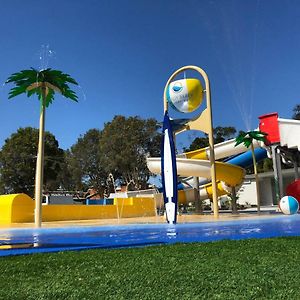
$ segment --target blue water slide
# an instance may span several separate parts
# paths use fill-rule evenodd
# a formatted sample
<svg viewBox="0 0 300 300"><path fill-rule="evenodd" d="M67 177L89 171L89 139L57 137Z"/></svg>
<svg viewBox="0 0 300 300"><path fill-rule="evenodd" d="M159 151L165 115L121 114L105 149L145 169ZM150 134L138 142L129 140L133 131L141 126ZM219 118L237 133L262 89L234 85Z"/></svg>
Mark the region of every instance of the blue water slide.
<svg viewBox="0 0 300 300"><path fill-rule="evenodd" d="M227 163L228 163L239 166L243 168L246 168L252 166L253 164L252 156L251 151L246 151L248 152L243 153L225 161ZM265 149L261 148L256 148L254 151L255 157L257 162L261 161L262 160L267 157L267 152Z"/></svg>
<svg viewBox="0 0 300 300"><path fill-rule="evenodd" d="M246 152L227 159L223 161L223 162L231 164L242 167L243 168L251 167L253 164L252 154L250 150ZM265 149L261 148L256 148L254 151L255 157L257 162L261 161L262 160L267 157L267 152ZM211 181L209 180L204 180L199 182L199 185L203 185L208 183ZM181 183L179 183L178 188L180 190L184 189L187 187Z"/></svg>
<svg viewBox="0 0 300 300"><path fill-rule="evenodd" d="M245 168L249 167L253 165L252 155L250 150L246 152L235 156L226 160L224 160L225 163L229 163L235 165ZM257 162L261 161L262 160L267 157L267 152L265 149L261 148L256 148L254 151L255 157ZM180 182L179 182L178 186L178 190L182 190L186 188L186 186ZM209 180L204 180L206 181L200 182L200 186L209 182ZM159 192L162 192L162 188L158 188Z"/></svg>

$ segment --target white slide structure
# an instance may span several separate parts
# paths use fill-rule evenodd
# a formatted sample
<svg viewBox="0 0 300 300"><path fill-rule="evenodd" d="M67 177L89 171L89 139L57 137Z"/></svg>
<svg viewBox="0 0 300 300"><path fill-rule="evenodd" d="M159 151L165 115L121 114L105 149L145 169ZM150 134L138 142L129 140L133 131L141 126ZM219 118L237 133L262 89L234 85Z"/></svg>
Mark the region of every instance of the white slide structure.
<svg viewBox="0 0 300 300"><path fill-rule="evenodd" d="M176 160L177 164L177 172L179 176L185 177L194 176L209 179L211 178L209 161L210 155L209 147L178 155ZM272 129L268 133L270 137L273 133L273 128L278 126L279 144L288 148L297 148L300 152L300 120L295 120L278 118L278 114L274 113L260 117L260 125L267 121L265 117L273 116L276 119L274 125L268 127ZM216 175L218 182L218 194L224 194L230 192L231 187L240 185L244 177L244 169L234 165L218 162L216 162ZM218 144L214 145L215 159L217 160L243 153L249 150L242 143L235 148L236 140L232 139ZM161 167L160 158L147 158L147 164L149 169L152 173L159 174L161 173ZM200 199L211 198L211 188L209 183L200 190ZM254 148L262 147L267 148L264 143L254 140L253 142ZM263 126L259 126L261 131L265 131Z"/></svg>
<svg viewBox="0 0 300 300"><path fill-rule="evenodd" d="M209 147L177 155L177 174L183 177L188 176L204 177L203 178L210 179L211 173L210 175ZM237 155L245 152L250 150L241 144L235 147L236 142L234 138L230 140L226 141L215 145L215 158L216 160L225 158L231 156ZM152 173L159 174L161 173L160 162L160 158L147 158L147 164L149 169ZM230 172L231 168L239 168L239 167L226 164L227 163L216 162L220 169L224 169L224 172ZM254 146L255 148L260 147L259 143L255 141ZM232 174L227 174L226 178ZM234 183L237 180L233 180Z"/></svg>
<svg viewBox="0 0 300 300"><path fill-rule="evenodd" d="M217 160L236 155L243 153L249 150L249 149L242 144L239 144L239 145L235 147L236 141L235 139L231 139L214 145L215 160ZM206 147L201 149L189 152L190 153L197 152L197 155L200 159L200 155L203 159L208 159L209 161L210 155L210 151L209 147ZM177 155L178 158L189 158L189 157L188 153L185 153ZM253 142L254 148L261 147L262 145L260 142L254 141Z"/></svg>
<svg viewBox="0 0 300 300"><path fill-rule="evenodd" d="M297 148L299 152L300 150L300 121L298 120L294 120L278 118L278 122L280 137L280 144L281 146L285 146L288 148Z"/></svg>
<svg viewBox="0 0 300 300"><path fill-rule="evenodd" d="M186 177L193 176L207 179L211 179L211 165L209 159L209 147L201 149L178 155L176 159L177 167L177 174L182 177ZM231 187L235 187L240 185L244 177L245 173L244 169L238 166L221 162L216 162L216 177L218 181L217 187L219 196L220 195L226 194L231 192ZM215 145L215 156L216 160L246 152L248 149L242 143L235 148L236 140L232 139ZM147 164L149 169L152 173L159 174L161 173L161 158L147 158ZM212 192L211 183L202 186L200 190L200 199L204 199L211 198ZM180 201L180 194L179 196L179 202L191 201L191 199L186 199L186 201ZM257 143L255 143L255 148L261 146ZM189 194L194 197L192 193Z"/></svg>

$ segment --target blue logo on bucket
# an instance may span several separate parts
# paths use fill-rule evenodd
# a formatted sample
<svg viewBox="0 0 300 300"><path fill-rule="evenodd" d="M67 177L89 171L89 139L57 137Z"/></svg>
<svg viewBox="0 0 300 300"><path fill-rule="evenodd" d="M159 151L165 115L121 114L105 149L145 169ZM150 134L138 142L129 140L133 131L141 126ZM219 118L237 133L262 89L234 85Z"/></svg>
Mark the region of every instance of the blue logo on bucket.
<svg viewBox="0 0 300 300"><path fill-rule="evenodd" d="M176 83L172 88L174 92L180 92L183 88L181 83Z"/></svg>

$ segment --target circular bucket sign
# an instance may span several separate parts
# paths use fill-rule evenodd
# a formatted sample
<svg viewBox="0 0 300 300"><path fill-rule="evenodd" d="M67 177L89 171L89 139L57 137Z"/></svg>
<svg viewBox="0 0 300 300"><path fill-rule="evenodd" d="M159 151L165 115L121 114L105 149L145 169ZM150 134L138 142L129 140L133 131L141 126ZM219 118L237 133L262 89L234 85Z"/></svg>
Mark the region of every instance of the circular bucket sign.
<svg viewBox="0 0 300 300"><path fill-rule="evenodd" d="M167 89L167 99L169 104L177 111L185 113L192 112L198 108L201 105L203 97L203 88L200 81L194 78L183 79L174 81L170 83Z"/></svg>

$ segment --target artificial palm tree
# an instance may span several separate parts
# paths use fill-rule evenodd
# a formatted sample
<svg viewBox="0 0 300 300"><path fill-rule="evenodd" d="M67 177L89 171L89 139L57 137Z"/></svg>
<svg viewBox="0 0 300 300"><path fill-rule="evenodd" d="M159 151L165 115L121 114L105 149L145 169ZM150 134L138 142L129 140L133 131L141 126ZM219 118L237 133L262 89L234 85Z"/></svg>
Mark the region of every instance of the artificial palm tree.
<svg viewBox="0 0 300 300"><path fill-rule="evenodd" d="M236 146L243 143L248 149L251 145L251 149L253 163L256 184L257 204L257 210L259 214L260 212L260 200L259 183L257 171L256 160L254 152L253 140L262 141L260 142L265 142L265 138L267 134L258 130L254 130L254 131L243 132L239 134L240 135L236 138L236 142L235 146Z"/></svg>
<svg viewBox="0 0 300 300"><path fill-rule="evenodd" d="M9 99L24 93L29 97L35 94L37 95L40 102L40 113L39 136L36 170L35 187L35 227L41 227L41 207L42 199L43 179L44 157L44 145L45 109L53 102L55 93L57 92L61 94L65 97L77 102L78 97L74 91L70 89L69 84L78 85L76 81L68 75L58 70L53 70L50 68L39 70L32 68L28 70L23 70L17 73L12 74L7 80L6 83L12 83L16 86L9 91Z"/></svg>

